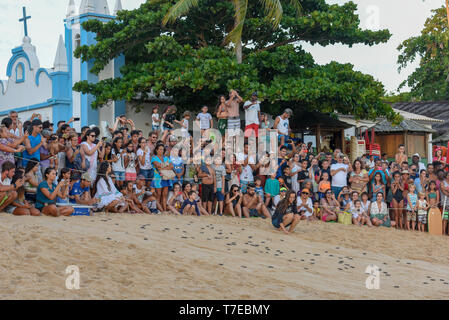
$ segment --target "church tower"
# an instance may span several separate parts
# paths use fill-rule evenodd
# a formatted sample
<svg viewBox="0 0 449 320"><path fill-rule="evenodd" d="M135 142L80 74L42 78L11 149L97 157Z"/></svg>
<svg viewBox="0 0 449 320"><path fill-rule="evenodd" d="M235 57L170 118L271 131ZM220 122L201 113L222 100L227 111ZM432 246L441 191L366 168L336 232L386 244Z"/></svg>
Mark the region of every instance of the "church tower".
<svg viewBox="0 0 449 320"><path fill-rule="evenodd" d="M65 39L67 54L67 64L70 76L70 82L72 86L77 82L86 80L91 83L96 83L102 80L121 76L120 69L125 63L124 55L113 60L97 75L90 72L93 66L93 61L83 62L81 59L74 56L74 51L79 47L85 45L92 45L96 44L96 34L83 29L82 23L92 19L96 19L106 23L114 19L117 10L121 10L122 6L120 0L116 0L113 16L110 12L107 0L82 0L78 11L73 0L69 0L66 19L65 20ZM114 101L103 107L96 110L92 109L91 105L94 100L94 96L73 91L72 96L72 116L81 118L81 122L75 123L76 129L80 130L82 126L96 125L103 128L106 121L112 127L116 116L126 113L125 101Z"/></svg>

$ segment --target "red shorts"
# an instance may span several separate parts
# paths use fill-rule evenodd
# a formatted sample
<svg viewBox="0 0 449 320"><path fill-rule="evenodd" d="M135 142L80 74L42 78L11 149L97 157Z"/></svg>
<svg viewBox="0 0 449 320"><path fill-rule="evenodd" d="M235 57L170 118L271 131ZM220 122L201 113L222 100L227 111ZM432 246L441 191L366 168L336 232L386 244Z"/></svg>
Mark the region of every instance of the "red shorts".
<svg viewBox="0 0 449 320"><path fill-rule="evenodd" d="M258 138L259 125L257 124L252 124L245 127L245 138L246 138L250 137L254 133L256 138Z"/></svg>

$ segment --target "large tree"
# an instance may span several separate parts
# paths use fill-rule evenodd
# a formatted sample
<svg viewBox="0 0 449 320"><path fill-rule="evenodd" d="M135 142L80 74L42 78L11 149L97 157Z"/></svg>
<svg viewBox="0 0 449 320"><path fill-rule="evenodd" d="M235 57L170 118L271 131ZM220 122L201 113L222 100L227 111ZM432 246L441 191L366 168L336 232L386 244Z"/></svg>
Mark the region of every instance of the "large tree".
<svg viewBox="0 0 449 320"><path fill-rule="evenodd" d="M96 100L92 107L99 107L111 99L148 100L148 93L152 92L157 95L163 92L172 97L179 110L197 110L202 104L215 105L218 95L225 93L232 88L238 89L243 97L249 97L251 92L258 91L263 101L264 111L276 113L286 106L326 112L337 112L354 115L359 118L373 118L384 115L393 120L397 116L390 107L381 100L384 93L383 85L371 76L353 70L353 65L333 62L326 65L316 65L312 56L301 48L300 41L324 46L340 43L350 46L361 43L369 46L388 41L391 36L388 30L375 31L361 30L359 18L355 13L357 6L351 2L341 5L329 5L323 0L301 0L302 13L299 17L290 0L282 1L283 14L278 27L273 26L262 7L255 1L249 1L242 37L243 58L241 64L237 63L232 48L224 44L225 37L234 27L235 8L230 0L202 0L173 24L162 25L162 20L177 1L162 0L155 2L148 1L135 10L119 12L117 20L104 24L99 21L91 20L84 23L84 28L97 34L97 44L89 47L83 45L75 53L84 60L96 59L92 71L98 74L112 58L124 53L127 65L121 69L123 78L104 80L96 84L81 82L75 85L75 90L96 95Z"/></svg>
<svg viewBox="0 0 449 320"><path fill-rule="evenodd" d="M242 55L242 34L248 8L248 0L230 0L233 4L235 9L234 18L234 28L226 35L225 44L234 43L236 55L238 63L242 63L243 56ZM185 15L191 8L199 5L199 0L177 0L176 4L170 8L163 20L163 24L165 25L170 22L173 23L179 18ZM271 22L274 27L278 27L282 18L283 10L282 3L278 0L257 0L265 9L267 20ZM289 0L298 15L301 10L301 6L299 0ZM160 0L150 0L153 2L157 2Z"/></svg>
<svg viewBox="0 0 449 320"><path fill-rule="evenodd" d="M426 20L424 28L419 36L409 38L402 43L398 48L400 54L398 59L399 71L406 67L417 59L420 59L419 65L413 73L400 85L399 90L407 85L410 87L412 96L421 100L445 100L449 99L449 37L448 20L446 8L444 6L440 8L433 10L432 16Z"/></svg>

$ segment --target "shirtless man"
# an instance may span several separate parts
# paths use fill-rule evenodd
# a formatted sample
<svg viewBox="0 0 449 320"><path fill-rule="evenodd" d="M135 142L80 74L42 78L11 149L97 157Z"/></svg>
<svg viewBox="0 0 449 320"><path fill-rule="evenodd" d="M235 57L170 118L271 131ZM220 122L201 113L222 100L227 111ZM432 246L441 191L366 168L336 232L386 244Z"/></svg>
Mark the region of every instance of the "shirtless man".
<svg viewBox="0 0 449 320"><path fill-rule="evenodd" d="M198 177L203 180L201 181L202 187L201 201L205 206L208 213L211 214L213 213L212 207L214 199L214 196L217 190L216 183L216 178L215 171L212 167L212 158L206 156L205 163L199 167Z"/></svg>
<svg viewBox="0 0 449 320"><path fill-rule="evenodd" d="M248 185L247 193L243 197L243 208L242 206L243 215L248 218L251 217L255 217L272 218L262 199L260 195L255 192L255 185L252 183Z"/></svg>
<svg viewBox="0 0 449 320"><path fill-rule="evenodd" d="M11 184L11 180L15 174L15 166L12 162L6 161L2 166L2 170L0 178L0 213L7 207L14 202L17 197L17 189L23 185L23 179L19 179L13 184Z"/></svg>
<svg viewBox="0 0 449 320"><path fill-rule="evenodd" d="M229 94L229 100L225 103L228 116L228 136L232 138L239 136L240 132L240 114L239 110L240 104L244 101L239 95L236 90L232 89Z"/></svg>
<svg viewBox="0 0 449 320"><path fill-rule="evenodd" d="M401 143L398 147L398 152L395 156L395 162L399 164L401 164L404 162L408 162L408 157L405 153L405 146L402 144Z"/></svg>

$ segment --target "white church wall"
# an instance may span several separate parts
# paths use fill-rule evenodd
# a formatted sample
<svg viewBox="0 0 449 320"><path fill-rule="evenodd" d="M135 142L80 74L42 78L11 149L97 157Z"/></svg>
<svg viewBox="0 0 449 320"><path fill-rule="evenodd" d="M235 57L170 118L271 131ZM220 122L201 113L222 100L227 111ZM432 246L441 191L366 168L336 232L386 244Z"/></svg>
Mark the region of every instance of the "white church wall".
<svg viewBox="0 0 449 320"><path fill-rule="evenodd" d="M131 103L126 103L126 116L134 121L136 128L143 131L143 135L146 136L152 131L151 117L152 111L153 106L158 105L160 106L159 113L160 111L160 115L166 104L147 103L143 105L143 107L140 112L137 113L135 109Z"/></svg>
<svg viewBox="0 0 449 320"><path fill-rule="evenodd" d="M36 84L35 77L37 70L30 70L28 62L25 58L19 58L14 64L12 68L12 75L6 83L5 91L3 95L0 92L0 112L16 108L43 103L52 97L52 85L51 80L45 72L41 72L39 78L39 85ZM21 63L24 67L24 72L25 78L23 82L16 82L16 66Z"/></svg>
<svg viewBox="0 0 449 320"><path fill-rule="evenodd" d="M33 114L33 113L42 115L42 121L47 121L47 120L51 122L53 121L52 116L52 107L43 107L45 108L40 108L31 110L23 111L19 111L18 114L19 120L23 123L26 121L30 120L30 119ZM0 121L4 118L8 117L9 115L7 114L5 115L0 117Z"/></svg>
<svg viewBox="0 0 449 320"><path fill-rule="evenodd" d="M106 105L99 109L99 119L100 123L105 122L109 124L112 127L114 123L115 119L114 114L115 114L114 109L114 102L110 102ZM99 73L98 78L99 81L105 80L113 77L113 72L114 68L113 61L112 61L107 64L103 70Z"/></svg>

